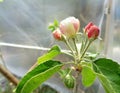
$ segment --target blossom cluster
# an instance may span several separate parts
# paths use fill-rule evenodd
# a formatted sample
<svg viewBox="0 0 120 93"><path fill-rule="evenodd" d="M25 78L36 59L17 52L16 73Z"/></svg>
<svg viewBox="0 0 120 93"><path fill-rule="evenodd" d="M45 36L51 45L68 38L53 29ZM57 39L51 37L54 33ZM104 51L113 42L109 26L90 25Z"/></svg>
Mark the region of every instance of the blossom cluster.
<svg viewBox="0 0 120 93"><path fill-rule="evenodd" d="M80 26L80 22L77 18L73 17L69 17L60 22L59 27L58 25L58 29L57 27L53 32L53 35L55 39L59 40L63 40L63 36L64 37L67 39L75 37L78 32L79 32ZM99 28L91 22L89 23L87 23L89 24L85 26L84 31L85 29L85 34L87 35L88 39L96 39L99 35Z"/></svg>

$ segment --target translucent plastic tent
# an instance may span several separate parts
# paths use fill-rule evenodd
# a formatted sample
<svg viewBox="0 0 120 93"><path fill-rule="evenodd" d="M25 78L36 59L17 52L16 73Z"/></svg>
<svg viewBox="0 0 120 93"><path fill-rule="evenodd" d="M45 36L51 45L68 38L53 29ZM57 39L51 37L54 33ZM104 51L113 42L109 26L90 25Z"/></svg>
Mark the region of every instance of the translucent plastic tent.
<svg viewBox="0 0 120 93"><path fill-rule="evenodd" d="M0 3L0 47L2 55L2 58L5 63L5 64L10 71L14 74L18 76L23 76L28 69L34 64L39 56L43 54L45 50L47 50L55 43L56 43L52 36L50 31L47 30L47 27L50 22L53 22L54 19L58 19L59 21L69 16L74 16L80 19L81 23L81 27L83 27L90 21L92 21L101 28L101 36L104 40L97 42L96 52L99 46L101 46L99 50L104 54L109 57L113 58L120 61L120 57L117 55L120 55L120 36L119 38L120 32L120 5L119 7L120 1L118 0L5 0L4 2ZM64 46L61 47L64 48ZM103 49L105 50L100 50Z"/></svg>

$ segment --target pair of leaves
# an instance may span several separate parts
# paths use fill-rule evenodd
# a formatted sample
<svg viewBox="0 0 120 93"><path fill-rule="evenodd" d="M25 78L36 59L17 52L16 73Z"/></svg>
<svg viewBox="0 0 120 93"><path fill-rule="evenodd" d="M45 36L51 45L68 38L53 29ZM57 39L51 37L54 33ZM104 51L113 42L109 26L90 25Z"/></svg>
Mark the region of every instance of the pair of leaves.
<svg viewBox="0 0 120 93"><path fill-rule="evenodd" d="M120 66L117 62L113 62L115 61L108 59L102 58L100 59L99 59L94 62L94 69L96 72L98 77L104 88L106 92L107 93L120 93Z"/></svg>
<svg viewBox="0 0 120 93"><path fill-rule="evenodd" d="M16 90L16 93L30 93L35 89L41 84L48 79L54 74L58 71L60 70L63 65L64 64L62 64L58 61L54 61L51 60L47 61L39 65L34 69L26 74L21 80Z"/></svg>
<svg viewBox="0 0 120 93"><path fill-rule="evenodd" d="M106 92L107 93L120 93L120 65L116 62L112 61L114 60L103 58L101 58L97 60L92 63L83 62L82 65L83 69L82 70L82 82L84 86L88 87L93 84L94 81L96 77L96 75L103 86Z"/></svg>
<svg viewBox="0 0 120 93"><path fill-rule="evenodd" d="M38 58L38 66L36 67L31 71L26 74L21 80L18 86L17 85L16 93L30 93L35 89L41 84L48 79L54 74L58 71L60 70L63 65L61 62L57 61L50 60L61 53L59 48L58 46L54 46L54 48L53 46L49 52L48 50L48 53Z"/></svg>
<svg viewBox="0 0 120 93"><path fill-rule="evenodd" d="M48 28L48 29L52 31L52 32L59 27L59 23L58 20L55 19L53 24L50 24Z"/></svg>

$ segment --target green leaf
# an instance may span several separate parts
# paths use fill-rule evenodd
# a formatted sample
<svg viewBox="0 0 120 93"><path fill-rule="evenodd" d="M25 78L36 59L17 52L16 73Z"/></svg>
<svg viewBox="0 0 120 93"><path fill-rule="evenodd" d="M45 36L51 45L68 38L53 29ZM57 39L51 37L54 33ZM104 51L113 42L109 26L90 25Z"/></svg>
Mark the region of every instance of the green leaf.
<svg viewBox="0 0 120 93"><path fill-rule="evenodd" d="M52 31L52 32L58 28L59 26L59 24L58 20L55 19L53 24L50 24L48 27L48 29Z"/></svg>
<svg viewBox="0 0 120 93"><path fill-rule="evenodd" d="M56 27L52 24L48 26L48 29L53 32L56 28L54 28Z"/></svg>
<svg viewBox="0 0 120 93"><path fill-rule="evenodd" d="M47 52L49 53L42 55L44 56L39 57L37 63L40 64L47 61L52 59L61 53L60 48L57 46L53 46L50 51Z"/></svg>
<svg viewBox="0 0 120 93"><path fill-rule="evenodd" d="M17 93L30 93L35 89L41 84L48 79L54 74L58 71L59 71L62 66L64 65L58 61L54 61L50 60L48 61L47 61L39 65L31 71L26 74L21 80L17 87L16 92Z"/></svg>
<svg viewBox="0 0 120 93"><path fill-rule="evenodd" d="M94 66L94 70L95 70L100 81L105 89L106 93L120 93L120 65L116 62L115 62L112 60L104 58L99 58L101 59L96 60L93 65Z"/></svg>
<svg viewBox="0 0 120 93"><path fill-rule="evenodd" d="M84 65L82 71L81 75L82 73L82 81L83 85L87 87L91 86L94 82L96 78L96 75L92 68L89 66L91 65L87 66Z"/></svg>
<svg viewBox="0 0 120 93"><path fill-rule="evenodd" d="M85 57L91 59L89 60L94 60L99 54L100 53L93 54L95 53L86 52L86 53Z"/></svg>
<svg viewBox="0 0 120 93"><path fill-rule="evenodd" d="M100 74L95 74L99 77L98 78L103 86L106 92L107 93L115 93L111 85L110 84L110 83L106 77L104 75Z"/></svg>
<svg viewBox="0 0 120 93"><path fill-rule="evenodd" d="M57 19L54 20L54 25L56 28L59 27L59 23Z"/></svg>

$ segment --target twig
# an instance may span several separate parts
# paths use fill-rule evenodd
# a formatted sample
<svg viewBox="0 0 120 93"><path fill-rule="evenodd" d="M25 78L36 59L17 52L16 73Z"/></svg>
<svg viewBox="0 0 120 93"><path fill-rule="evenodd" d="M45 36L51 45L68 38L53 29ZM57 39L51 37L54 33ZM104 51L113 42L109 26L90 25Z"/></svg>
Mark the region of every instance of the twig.
<svg viewBox="0 0 120 93"><path fill-rule="evenodd" d="M9 72L1 63L0 66L0 72L11 82L16 86L18 85L19 81L11 72L10 74L10 70Z"/></svg>
<svg viewBox="0 0 120 93"><path fill-rule="evenodd" d="M32 65L28 71L29 72L32 70L38 65L37 62L36 63Z"/></svg>

